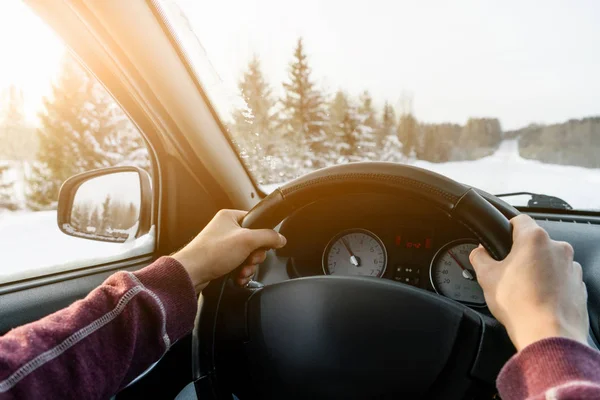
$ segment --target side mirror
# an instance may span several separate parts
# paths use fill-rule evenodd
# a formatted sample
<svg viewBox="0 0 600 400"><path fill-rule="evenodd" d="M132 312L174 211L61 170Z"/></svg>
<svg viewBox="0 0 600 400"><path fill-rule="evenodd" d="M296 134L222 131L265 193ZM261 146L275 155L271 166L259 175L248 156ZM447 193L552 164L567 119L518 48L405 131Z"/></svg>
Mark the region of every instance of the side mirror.
<svg viewBox="0 0 600 400"><path fill-rule="evenodd" d="M122 243L144 235L149 232L151 225L152 203L151 182L149 174L145 171L136 167L112 167L81 173L66 180L61 187L59 195L57 219L59 229L65 234L76 237L105 242Z"/></svg>

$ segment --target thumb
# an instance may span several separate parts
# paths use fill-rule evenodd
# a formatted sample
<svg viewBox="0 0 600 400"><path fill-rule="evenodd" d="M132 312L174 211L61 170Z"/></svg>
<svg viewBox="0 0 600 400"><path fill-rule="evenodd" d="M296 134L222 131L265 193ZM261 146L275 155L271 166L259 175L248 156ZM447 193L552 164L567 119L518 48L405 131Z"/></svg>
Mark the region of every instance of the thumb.
<svg viewBox="0 0 600 400"><path fill-rule="evenodd" d="M498 261L494 260L489 254L485 248L481 244L471 252L469 256L470 261L474 268L476 273L479 275L485 269L498 263Z"/></svg>
<svg viewBox="0 0 600 400"><path fill-rule="evenodd" d="M250 234L250 243L253 248L253 250L261 248L265 248L268 249L272 248L277 249L283 247L287 241L285 237L277 232L271 229L258 229L254 230L249 230Z"/></svg>

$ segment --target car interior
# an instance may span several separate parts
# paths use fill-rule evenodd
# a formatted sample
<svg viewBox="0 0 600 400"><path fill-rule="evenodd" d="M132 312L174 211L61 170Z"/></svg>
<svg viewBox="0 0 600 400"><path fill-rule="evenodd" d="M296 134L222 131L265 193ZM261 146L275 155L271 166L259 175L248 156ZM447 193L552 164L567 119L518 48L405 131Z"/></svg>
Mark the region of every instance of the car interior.
<svg viewBox="0 0 600 400"><path fill-rule="evenodd" d="M156 243L154 252L72 270L0 284L0 333L46 316L82 298L117 270L138 271L163 255L170 255L190 241L221 208L250 210L242 225L247 228L274 228L288 238L286 247L269 253L249 287L236 287L231 278L235 272L211 283L200 296L194 331L171 347L159 361L114 397L118 399L142 398L199 399L303 398L425 398L454 399L497 398L495 381L502 366L516 352L504 329L489 312L467 255L481 243L495 259L503 259L512 248L510 218L526 212L554 238L572 244L589 293L590 345L597 348L600 335L600 213L544 207L513 207L500 198L437 173L413 166L381 162L345 163L315 171L283 184L269 194L261 189L236 151L193 68L193 58L179 43L161 5L156 1L26 0L29 7L52 27L119 103L144 136L151 151L153 174L134 168L109 168L73 177L62 187L58 207L58 226L66 234L85 238L88 234L69 231L78 190L86 182L120 172L130 173L140 185L141 208L138 237L154 229ZM360 268L359 276L344 276L348 264Z"/></svg>

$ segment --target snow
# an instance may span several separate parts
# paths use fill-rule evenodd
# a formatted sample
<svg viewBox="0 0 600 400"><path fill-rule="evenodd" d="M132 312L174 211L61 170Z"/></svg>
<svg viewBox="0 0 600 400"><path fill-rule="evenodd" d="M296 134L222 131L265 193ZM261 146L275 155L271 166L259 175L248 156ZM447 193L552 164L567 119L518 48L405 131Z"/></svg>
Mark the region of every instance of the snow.
<svg viewBox="0 0 600 400"><path fill-rule="evenodd" d="M0 284L99 264L150 253L154 250L155 239L154 226L150 233L134 240L122 244L99 242L69 236L61 232L57 225L56 211L43 211L41 212L0 212L0 252L3 262L0 271Z"/></svg>
<svg viewBox="0 0 600 400"><path fill-rule="evenodd" d="M439 173L462 183L482 189L493 194L521 191L527 191L560 197L572 205L574 209L591 210L599 210L600 206L596 188L600 185L600 169L595 169L571 166L548 164L533 160L523 159L518 152L518 143L516 139L503 141L495 153L487 157L472 161L464 161L441 163L434 163L416 160L411 164L419 167ZM514 205L526 205L527 197L505 198ZM271 192L282 184L262 185L263 190L267 193Z"/></svg>

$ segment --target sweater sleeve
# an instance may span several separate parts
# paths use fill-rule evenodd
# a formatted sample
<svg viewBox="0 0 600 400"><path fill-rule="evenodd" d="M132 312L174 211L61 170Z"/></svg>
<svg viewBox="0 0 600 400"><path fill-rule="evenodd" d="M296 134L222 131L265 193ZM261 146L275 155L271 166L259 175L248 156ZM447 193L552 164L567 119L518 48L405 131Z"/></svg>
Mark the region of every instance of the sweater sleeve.
<svg viewBox="0 0 600 400"><path fill-rule="evenodd" d="M0 338L0 399L27 398L68 399L72 398L103 399L110 397L153 364L169 349L170 345L192 330L196 309L196 298L192 283L186 271L176 260L163 256L151 265L134 273L126 272L115 273L85 298L64 309L35 322L13 329Z"/></svg>
<svg viewBox="0 0 600 400"><path fill-rule="evenodd" d="M528 346L512 357L502 369L497 380L497 385L501 398L506 400L515 399L596 399L600 398L600 352L578 342L564 338L550 338L539 341Z"/></svg>

